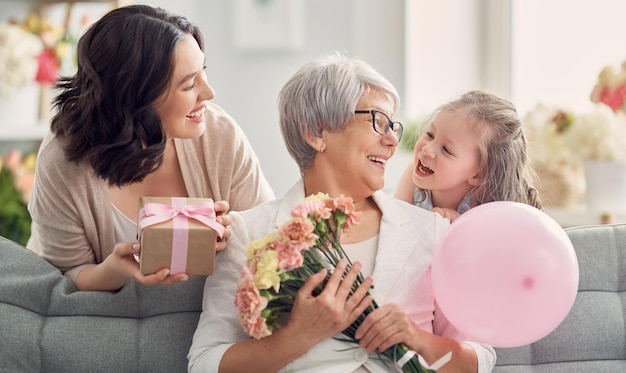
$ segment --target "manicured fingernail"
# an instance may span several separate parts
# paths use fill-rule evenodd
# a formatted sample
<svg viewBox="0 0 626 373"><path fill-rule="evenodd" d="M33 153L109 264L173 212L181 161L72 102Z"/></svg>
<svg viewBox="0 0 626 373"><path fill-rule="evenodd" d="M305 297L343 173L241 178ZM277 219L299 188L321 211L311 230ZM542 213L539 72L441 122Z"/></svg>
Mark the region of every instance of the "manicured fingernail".
<svg viewBox="0 0 626 373"><path fill-rule="evenodd" d="M132 245L133 252L134 251L136 252L139 251L140 247L140 244L138 243L136 243Z"/></svg>

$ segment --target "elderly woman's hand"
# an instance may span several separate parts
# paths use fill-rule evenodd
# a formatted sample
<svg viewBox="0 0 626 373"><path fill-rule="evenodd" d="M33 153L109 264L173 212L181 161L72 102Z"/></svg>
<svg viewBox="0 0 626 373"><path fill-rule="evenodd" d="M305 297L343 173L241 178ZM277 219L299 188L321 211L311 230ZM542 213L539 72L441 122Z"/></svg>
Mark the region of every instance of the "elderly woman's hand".
<svg viewBox="0 0 626 373"><path fill-rule="evenodd" d="M419 342L413 341L423 332L417 326L398 305L390 303L376 309L370 313L357 330L355 337L359 342L359 346L363 348L369 353L376 351L384 351L395 344L402 343L414 346Z"/></svg>
<svg viewBox="0 0 626 373"><path fill-rule="evenodd" d="M371 303L373 299L367 294L373 283L372 277L367 277L351 296L350 291L361 267L360 262L355 262L346 274L347 259L340 260L322 292L316 296L312 295L314 288L321 284L326 276L326 269L311 276L298 291L289 321L285 328L291 329L292 335L296 338L304 340L312 346L322 340L335 335L345 329L360 316Z"/></svg>

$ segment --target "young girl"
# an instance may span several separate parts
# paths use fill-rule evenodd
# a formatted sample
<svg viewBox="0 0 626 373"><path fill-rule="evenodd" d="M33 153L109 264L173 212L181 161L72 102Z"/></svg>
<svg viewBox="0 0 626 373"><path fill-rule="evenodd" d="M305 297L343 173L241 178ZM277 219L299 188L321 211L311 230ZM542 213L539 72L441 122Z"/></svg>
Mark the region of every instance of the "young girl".
<svg viewBox="0 0 626 373"><path fill-rule="evenodd" d="M427 128L415 144L413 161L404 172L395 193L395 197L437 212L452 221L472 207L491 201L512 201L525 203L538 208L542 207L537 191L531 184L532 171L528 163L527 148L521 122L514 106L509 102L495 95L480 91L471 91L437 109L427 123Z"/></svg>

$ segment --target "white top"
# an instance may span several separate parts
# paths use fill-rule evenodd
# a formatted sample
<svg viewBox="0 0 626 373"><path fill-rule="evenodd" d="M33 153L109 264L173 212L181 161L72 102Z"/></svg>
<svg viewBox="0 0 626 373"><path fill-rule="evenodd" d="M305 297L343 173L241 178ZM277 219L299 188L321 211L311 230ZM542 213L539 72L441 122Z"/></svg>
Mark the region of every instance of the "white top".
<svg viewBox="0 0 626 373"><path fill-rule="evenodd" d="M369 239L361 242L349 244L343 244L341 245L345 253L352 263L358 261L362 263L361 273L366 277L371 275L374 271L374 267L377 251L378 253L378 241L379 235L375 235Z"/></svg>
<svg viewBox="0 0 626 373"><path fill-rule="evenodd" d="M115 235L115 243L129 242L133 242L137 241L137 224L132 220L121 212L113 203L111 203Z"/></svg>
<svg viewBox="0 0 626 373"><path fill-rule="evenodd" d="M372 275L374 267L378 244L378 234L362 242L348 244L343 244L341 245L345 253L352 263L358 261L362 263L361 273L366 277ZM352 373L365 373L372 372L362 365Z"/></svg>

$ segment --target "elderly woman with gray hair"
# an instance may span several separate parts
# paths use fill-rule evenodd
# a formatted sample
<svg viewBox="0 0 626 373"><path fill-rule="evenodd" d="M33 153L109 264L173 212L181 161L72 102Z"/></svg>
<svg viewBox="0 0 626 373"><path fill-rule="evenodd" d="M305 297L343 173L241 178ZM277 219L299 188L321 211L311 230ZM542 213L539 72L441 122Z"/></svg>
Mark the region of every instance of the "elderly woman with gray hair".
<svg viewBox="0 0 626 373"><path fill-rule="evenodd" d="M387 372L393 363L382 361L376 351L382 351L398 343L404 343L431 363L451 351L452 358L440 372L490 372L495 363L495 353L492 347L466 340L443 316L437 306L431 284L430 265L436 244L449 226L448 221L435 213L418 208L383 193L385 166L396 150L402 135L402 125L391 120L399 104L398 92L389 81L363 61L343 55L333 54L307 64L293 75L279 93L280 124L286 147L299 166L302 178L280 199L260 205L246 211L232 213L232 235L225 250L216 257L215 274L207 278L204 292L203 309L188 357L190 372L272 372L276 371L339 372ZM352 197L362 219L340 241L354 263L342 279L347 263L340 262L321 294L314 296L311 289L324 281L325 270L313 275L298 292L291 313L270 336L260 339L251 339L240 324L234 303L235 289L246 260L244 248L247 243L266 235L290 218L290 209L305 200L305 196L324 192L332 197L343 195ZM346 341L340 333L356 319L371 302L372 296L380 306L369 315L356 333L359 345ZM353 295L346 296L359 269L366 278Z"/></svg>

